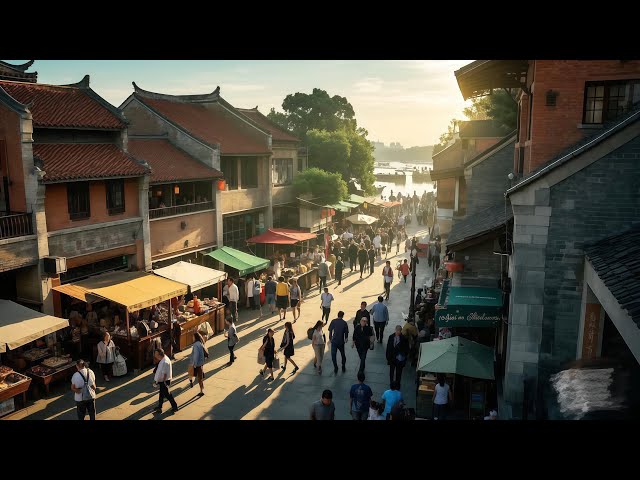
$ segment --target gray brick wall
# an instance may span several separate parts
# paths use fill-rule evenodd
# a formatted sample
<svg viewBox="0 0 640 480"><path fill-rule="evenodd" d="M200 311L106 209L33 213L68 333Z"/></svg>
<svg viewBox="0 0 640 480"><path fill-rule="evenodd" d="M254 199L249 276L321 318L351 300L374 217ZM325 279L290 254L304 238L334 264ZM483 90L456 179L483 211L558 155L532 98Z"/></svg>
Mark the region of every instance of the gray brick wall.
<svg viewBox="0 0 640 480"><path fill-rule="evenodd" d="M454 273L454 278L459 279L459 283L455 282L461 286L477 286L495 288L499 287L501 267L506 273L507 261L503 259L501 264L501 256L492 254L494 247L494 240L492 239L466 248L461 250L456 250L455 257L456 261L464 263L464 271L459 273Z"/></svg>
<svg viewBox="0 0 640 480"><path fill-rule="evenodd" d="M550 205L552 212L550 219L548 243L546 249L546 262L544 296L544 311L540 360L540 376L545 378L568 361L575 359L580 319L581 297L583 287L584 245L618 233L640 221L640 136L550 189Z"/></svg>
<svg viewBox="0 0 640 480"><path fill-rule="evenodd" d="M21 237L12 239L8 239L0 241L0 272L11 270L29 265L37 265L38 259L37 240L35 236L29 236L27 237Z"/></svg>
<svg viewBox="0 0 640 480"><path fill-rule="evenodd" d="M515 141L512 141L498 152L492 155L476 166L472 170L472 176L467 179L467 217L478 211L492 206L504 200L504 193L510 185L507 175L512 172L513 166L513 156Z"/></svg>
<svg viewBox="0 0 640 480"><path fill-rule="evenodd" d="M142 239L142 221L137 221L118 225L108 226L78 232L76 231L64 234L55 235L49 237L49 247L50 255L56 256L73 257L94 253L102 251L135 244L135 239Z"/></svg>

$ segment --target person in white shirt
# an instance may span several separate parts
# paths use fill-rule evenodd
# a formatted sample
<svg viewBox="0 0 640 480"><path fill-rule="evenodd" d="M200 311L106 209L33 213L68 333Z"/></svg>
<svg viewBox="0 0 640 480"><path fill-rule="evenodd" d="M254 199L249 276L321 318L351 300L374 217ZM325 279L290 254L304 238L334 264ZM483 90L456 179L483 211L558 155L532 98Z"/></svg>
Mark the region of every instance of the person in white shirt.
<svg viewBox="0 0 640 480"><path fill-rule="evenodd" d="M161 347L154 350L154 359L157 363L154 379L154 383L158 385L160 389L158 407L154 408L154 413L161 413L164 400L166 398L168 399L172 407L172 412L178 412L178 407L176 402L169 390L170 383L172 378L172 365L170 359L165 354L164 350Z"/></svg>
<svg viewBox="0 0 640 480"><path fill-rule="evenodd" d="M254 295L254 283L255 281L254 277L251 273L247 278L247 282L245 283L247 302L247 307L255 310Z"/></svg>
<svg viewBox="0 0 640 480"><path fill-rule="evenodd" d="M229 293L228 292L229 303L229 307L231 315L233 319L233 323L235 324L237 320L238 311L237 310L237 304L239 300L239 291L237 285L235 285L234 280L228 277L227 282Z"/></svg>
<svg viewBox="0 0 640 480"><path fill-rule="evenodd" d="M437 378L438 382L435 387L433 399L434 407L434 420L445 420L447 407L449 402L452 398L450 387L445 381L445 374L439 373Z"/></svg>
<svg viewBox="0 0 640 480"><path fill-rule="evenodd" d="M324 320L324 324L326 325L329 319L330 312L331 308L331 304L334 299L333 295L328 292L328 287L324 287L324 291L321 295L321 308L323 313L321 320Z"/></svg>
<svg viewBox="0 0 640 480"><path fill-rule="evenodd" d="M387 260L384 268L383 269L382 273L384 280L384 286L385 300L389 301L390 287L393 280L394 273L389 260Z"/></svg>
<svg viewBox="0 0 640 480"><path fill-rule="evenodd" d="M375 249L376 255L378 259L381 259L381 252L382 240L381 236L378 232L372 241Z"/></svg>
<svg viewBox="0 0 640 480"><path fill-rule="evenodd" d="M86 367L84 361L80 359L76 363L77 372L74 373L71 380L71 389L74 393L74 399L76 404L78 419L83 421L88 412L91 421L95 421L96 412L95 405L95 392L96 386L95 379L95 375L93 371ZM83 400L83 391L87 389L85 396L93 394L93 398L87 400Z"/></svg>
<svg viewBox="0 0 640 480"><path fill-rule="evenodd" d="M400 214L400 215L398 218L398 219L397 223L399 227L404 227L405 223L405 219L404 214Z"/></svg>

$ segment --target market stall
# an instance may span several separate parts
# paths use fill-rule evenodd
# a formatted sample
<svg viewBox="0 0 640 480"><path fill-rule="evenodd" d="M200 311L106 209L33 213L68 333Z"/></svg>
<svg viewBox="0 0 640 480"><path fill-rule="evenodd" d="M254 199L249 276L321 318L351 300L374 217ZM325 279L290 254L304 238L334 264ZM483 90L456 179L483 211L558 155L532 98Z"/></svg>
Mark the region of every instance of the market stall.
<svg viewBox="0 0 640 480"><path fill-rule="evenodd" d="M195 334L204 322L208 322L212 331L218 333L224 330L224 305L220 300L205 298L198 301L201 305L194 305L193 301L185 306L177 317L178 326L173 328L179 350L183 350L195 342ZM197 295L201 289L214 284L218 284L218 293L222 291L220 284L227 276L226 272L186 262L181 261L169 266L154 270L153 273L160 276L189 286L190 293Z"/></svg>
<svg viewBox="0 0 640 480"><path fill-rule="evenodd" d="M379 220L375 217L371 216L362 214L354 214L344 219L353 225L371 225Z"/></svg>
<svg viewBox="0 0 640 480"><path fill-rule="evenodd" d="M282 274L285 278L289 278L300 273L300 263L304 261L304 253L310 250L310 242L315 240L317 236L315 233L311 233L289 229L276 229L274 228L247 240L247 244L255 244L262 248L262 253L266 256L274 256L282 258ZM261 253L260 249L256 249L256 253Z"/></svg>
<svg viewBox="0 0 640 480"><path fill-rule="evenodd" d="M487 395L491 381L495 380L494 371L494 353L492 348L458 336L421 344L419 354L417 368L418 381L417 396L418 413L430 413L429 399L432 403L436 380L433 374L442 373L447 374L447 380L452 389L453 404L464 409L468 414L468 418L483 416L487 405ZM465 392L461 398L456 398L456 390Z"/></svg>
<svg viewBox="0 0 640 480"><path fill-rule="evenodd" d="M55 361L59 369L51 373L56 373L73 364L70 356L60 357L52 357L52 352L55 341L55 335L50 335L69 326L68 320L41 313L7 300L0 300L0 357L4 361L0 361L0 412L8 413L15 409L14 397L21 395L23 406L26 399L26 393L30 386L32 379L37 381L40 377L32 370L38 368L37 362L42 361L48 362ZM41 343L42 348L29 349L23 352L24 348L36 340ZM48 343L41 339L49 335ZM26 369L25 374L17 372ZM63 376L58 378L67 378Z"/></svg>
<svg viewBox="0 0 640 480"><path fill-rule="evenodd" d="M68 315L74 318L74 322L91 337L91 343L98 344L104 331L110 331L114 342L133 368L141 369L152 363L152 353L154 345L162 345L171 356L173 312L169 304L170 299L186 294L189 286L162 277L144 272L133 272L117 271L91 277L80 281L54 287L53 290L79 301L73 305L74 310ZM85 348L84 355L94 358L95 352L88 353Z"/></svg>

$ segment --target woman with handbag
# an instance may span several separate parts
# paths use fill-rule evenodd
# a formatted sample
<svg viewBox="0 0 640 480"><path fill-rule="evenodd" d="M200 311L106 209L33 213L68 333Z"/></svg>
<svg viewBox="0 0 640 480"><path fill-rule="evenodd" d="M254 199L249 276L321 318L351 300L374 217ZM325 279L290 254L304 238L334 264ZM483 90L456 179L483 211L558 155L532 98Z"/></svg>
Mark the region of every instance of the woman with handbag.
<svg viewBox="0 0 640 480"><path fill-rule="evenodd" d="M234 346L238 343L239 339L237 335L236 327L233 322L233 319L230 315L225 318L227 329L223 335L228 339L228 347L230 354L230 361L226 364L230 367L237 358L234 353Z"/></svg>
<svg viewBox="0 0 640 480"><path fill-rule="evenodd" d="M312 338L312 345L314 350L315 356L314 366L317 370L318 374L321 375L322 373L322 364L326 342L326 338L322 331L323 323L322 321L318 321L314 328L314 332Z"/></svg>
<svg viewBox="0 0 640 480"><path fill-rule="evenodd" d="M291 362L295 367L292 373L293 375L300 369L291 357L294 355L294 347L293 342L295 338L295 335L293 331L291 322L285 322L285 329L283 337L280 348L278 352L284 350L284 354L285 358L282 368L283 374L286 370L287 362Z"/></svg>
<svg viewBox="0 0 640 480"><path fill-rule="evenodd" d="M115 359L115 345L108 331L104 332L103 340L98 343L97 348L98 352L96 362L101 365L101 369L104 376L105 381L109 382L112 375L112 370Z"/></svg>
<svg viewBox="0 0 640 480"><path fill-rule="evenodd" d="M269 328L267 334L263 339L263 343L259 350L263 354L265 359L265 363L264 368L260 370L260 375L263 377L268 367L271 373L271 374L267 381L274 381L273 372L273 366L275 354L275 341L273 337L275 333L273 329Z"/></svg>
<svg viewBox="0 0 640 480"><path fill-rule="evenodd" d="M203 366L205 362L205 358L208 358L208 353L204 345L204 341L200 333L196 331L193 336L195 340L192 348L192 352L190 358L189 379L190 387L193 388L193 377L197 377L200 388L199 396L204 396L203 371Z"/></svg>

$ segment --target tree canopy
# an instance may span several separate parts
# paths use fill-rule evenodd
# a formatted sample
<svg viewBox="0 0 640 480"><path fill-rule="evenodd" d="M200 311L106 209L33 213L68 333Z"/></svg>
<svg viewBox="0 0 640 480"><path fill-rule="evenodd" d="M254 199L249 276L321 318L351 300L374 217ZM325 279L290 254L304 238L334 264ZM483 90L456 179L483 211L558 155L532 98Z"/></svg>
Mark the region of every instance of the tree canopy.
<svg viewBox="0 0 640 480"><path fill-rule="evenodd" d="M317 167L332 172L338 172L346 183L352 178L356 178L368 194L376 192L373 186L375 179L373 172L374 165L373 144L367 139L368 133L364 128L358 128L353 107L346 98L338 95L331 96L324 90L315 87L311 94L302 93L288 94L282 104L283 112L277 112L272 108L268 115L269 119L299 137L309 149L309 167Z"/></svg>
<svg viewBox="0 0 640 480"><path fill-rule="evenodd" d="M344 199L348 198L348 186L339 173L332 173L318 168L312 167L301 172L294 177L293 184L294 190L297 195L310 193L317 202L328 204L332 204Z"/></svg>

